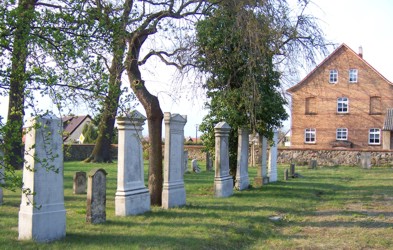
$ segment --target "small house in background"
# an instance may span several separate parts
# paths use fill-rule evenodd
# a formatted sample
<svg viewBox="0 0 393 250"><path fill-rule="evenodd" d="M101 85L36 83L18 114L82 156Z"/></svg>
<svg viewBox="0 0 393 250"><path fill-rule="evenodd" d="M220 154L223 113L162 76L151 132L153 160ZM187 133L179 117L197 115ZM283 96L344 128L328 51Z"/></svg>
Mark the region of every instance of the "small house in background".
<svg viewBox="0 0 393 250"><path fill-rule="evenodd" d="M339 148L374 149L393 149L393 116L393 112L388 110L393 107L393 84L363 59L363 52L360 46L358 54L346 45L342 44L330 55L300 82L287 90L291 95L292 99L291 116L291 147L320 149Z"/></svg>
<svg viewBox="0 0 393 250"><path fill-rule="evenodd" d="M63 142L66 143L83 143L83 139L84 137L82 133L84 126L92 121L92 119L89 115L86 115L82 116L66 116L62 117L63 127Z"/></svg>

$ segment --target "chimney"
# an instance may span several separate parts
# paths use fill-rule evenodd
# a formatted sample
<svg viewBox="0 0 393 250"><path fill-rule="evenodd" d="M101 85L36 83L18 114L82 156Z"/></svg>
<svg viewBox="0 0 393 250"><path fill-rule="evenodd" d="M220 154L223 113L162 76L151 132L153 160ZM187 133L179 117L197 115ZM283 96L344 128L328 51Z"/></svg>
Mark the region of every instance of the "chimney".
<svg viewBox="0 0 393 250"><path fill-rule="evenodd" d="M363 58L363 50L362 46L359 46L359 51L358 55L362 58Z"/></svg>

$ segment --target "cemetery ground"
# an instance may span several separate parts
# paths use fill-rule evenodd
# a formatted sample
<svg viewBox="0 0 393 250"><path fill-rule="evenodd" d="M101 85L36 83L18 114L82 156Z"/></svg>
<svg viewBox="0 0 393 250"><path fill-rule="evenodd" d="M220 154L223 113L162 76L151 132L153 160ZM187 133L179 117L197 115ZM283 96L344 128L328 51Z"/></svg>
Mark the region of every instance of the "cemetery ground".
<svg viewBox="0 0 393 250"><path fill-rule="evenodd" d="M0 207L0 249L226 249L393 249L393 169L389 167L377 167L367 170L356 167L318 167L318 169L309 169L305 166L295 168L302 177L283 181L283 172L288 165L279 166L278 181L259 188L252 187L244 191L235 191L233 196L226 198L213 198L213 186L214 172L185 173L185 183L187 195L187 203L185 207L166 210L153 206L152 211L142 215L123 217L115 216L116 164L86 164L78 162L64 162L65 205L67 212L66 238L50 243L36 243L32 241L18 241L18 214L20 203L20 194L4 190L4 203ZM103 167L107 172L107 223L94 225L86 223L86 195L74 195L72 190L73 174L77 171L87 171L96 167ZM256 168L249 168L251 185L256 174Z"/></svg>

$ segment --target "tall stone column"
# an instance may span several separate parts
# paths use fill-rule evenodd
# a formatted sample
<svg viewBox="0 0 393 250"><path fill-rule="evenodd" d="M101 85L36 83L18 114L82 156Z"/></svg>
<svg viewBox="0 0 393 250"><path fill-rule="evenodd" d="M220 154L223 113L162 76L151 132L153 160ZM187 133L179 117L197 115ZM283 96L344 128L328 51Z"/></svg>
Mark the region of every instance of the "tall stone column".
<svg viewBox="0 0 393 250"><path fill-rule="evenodd" d="M219 122L215 127L215 169L214 192L216 197L227 197L233 195L233 181L232 177L229 173L229 157L228 140L229 134L231 127L225 122Z"/></svg>
<svg viewBox="0 0 393 250"><path fill-rule="evenodd" d="M168 111L164 113L165 131L165 139L164 162L164 178L162 196L162 207L166 209L174 207L183 206L186 204L186 195L183 176L184 154L184 127L187 121L187 116L183 116L176 114L171 115Z"/></svg>
<svg viewBox="0 0 393 250"><path fill-rule="evenodd" d="M33 194L22 194L19 216L18 228L20 240L34 240L40 242L44 242L56 240L65 237L66 233L66 212L64 204L63 173L62 123L60 119L55 116L48 115L41 117L33 118L27 125L29 130L26 135L25 146L26 152L23 173L23 190L30 190Z"/></svg>
<svg viewBox="0 0 393 250"><path fill-rule="evenodd" d="M249 181L248 168L249 136L249 131L246 129L239 128L238 131L238 149L237 160L236 181L236 185L235 185L238 190L241 190L248 189L250 183Z"/></svg>
<svg viewBox="0 0 393 250"><path fill-rule="evenodd" d="M273 144L270 148L269 155L269 166L268 170L269 182L276 182L277 180L277 167L278 143L278 131L274 131L273 140Z"/></svg>
<svg viewBox="0 0 393 250"><path fill-rule="evenodd" d="M123 216L140 214L150 210L150 194L144 183L144 175L143 150L141 141L142 135L141 136L142 127L146 119L142 114L137 111L133 111L124 117L117 117L118 131L118 164L117 187L115 198L115 214L118 216Z"/></svg>
<svg viewBox="0 0 393 250"><path fill-rule="evenodd" d="M261 144L261 156L260 158L261 160L262 161L257 164L257 174L255 178L254 179L254 185L257 187L259 187L263 185L268 183L267 168L267 138L264 136L260 136Z"/></svg>

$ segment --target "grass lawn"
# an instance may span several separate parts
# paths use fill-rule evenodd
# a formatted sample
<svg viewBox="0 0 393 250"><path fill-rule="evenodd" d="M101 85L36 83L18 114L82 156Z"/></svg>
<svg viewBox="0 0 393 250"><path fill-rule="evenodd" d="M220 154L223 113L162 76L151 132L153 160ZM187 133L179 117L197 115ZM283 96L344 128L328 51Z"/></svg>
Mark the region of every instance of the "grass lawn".
<svg viewBox="0 0 393 250"><path fill-rule="evenodd" d="M67 212L67 236L62 240L45 244L41 244L30 241L18 241L18 213L20 202L20 194L4 190L4 202L0 209L0 249L189 249L393 249L393 169L379 167L369 170L365 170L354 167L323 167L313 170L306 167L297 167L296 171L304 177L290 180L286 182L282 181L284 166L279 166L279 181L262 187L240 192L236 191L231 198L213 198L214 172L203 172L199 174L185 173L185 180L187 196L187 207L165 210L154 206L151 212L139 216L119 217L114 215L114 196L116 189L116 165L87 164L76 162L66 162L64 171L65 181L65 204ZM102 167L108 172L107 181L107 220L105 224L93 225L85 223L86 209L86 195L72 195L72 177L75 171L87 171L96 167ZM252 167L249 171L252 184L257 170ZM277 216L279 220L270 220L272 216Z"/></svg>

